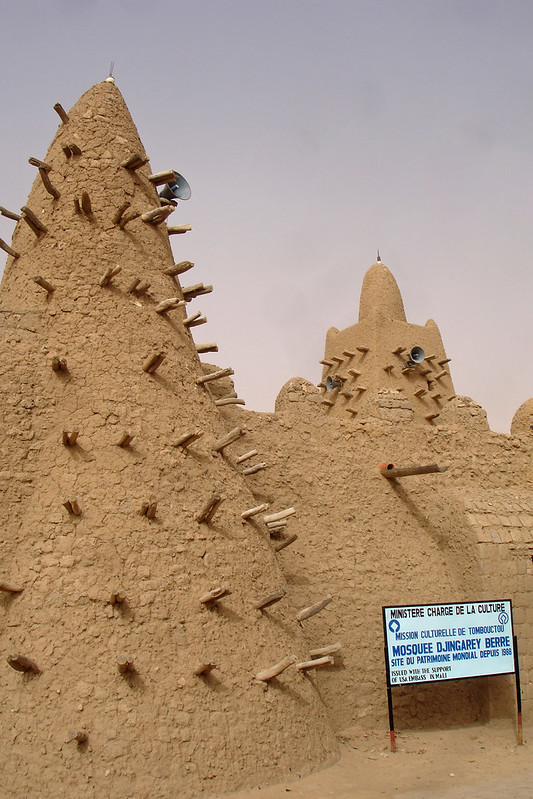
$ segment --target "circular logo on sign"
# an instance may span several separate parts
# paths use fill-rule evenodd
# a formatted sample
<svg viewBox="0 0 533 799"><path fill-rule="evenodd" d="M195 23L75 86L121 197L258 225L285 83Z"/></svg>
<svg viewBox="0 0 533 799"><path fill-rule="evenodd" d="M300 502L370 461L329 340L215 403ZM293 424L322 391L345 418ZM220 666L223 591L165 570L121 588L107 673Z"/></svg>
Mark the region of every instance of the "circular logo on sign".
<svg viewBox="0 0 533 799"><path fill-rule="evenodd" d="M503 625L507 624L509 620L509 617L507 613L502 611L499 615L498 618L499 623Z"/></svg>
<svg viewBox="0 0 533 799"><path fill-rule="evenodd" d="M389 623L388 627L391 632L395 633L399 631L400 627L400 623L397 619L392 619Z"/></svg>

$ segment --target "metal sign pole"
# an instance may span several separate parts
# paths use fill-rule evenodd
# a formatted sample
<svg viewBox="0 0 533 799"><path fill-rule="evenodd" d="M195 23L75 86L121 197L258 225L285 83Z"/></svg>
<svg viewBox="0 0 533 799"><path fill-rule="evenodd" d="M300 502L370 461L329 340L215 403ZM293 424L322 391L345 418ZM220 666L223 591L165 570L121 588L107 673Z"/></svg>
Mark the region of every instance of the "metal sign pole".
<svg viewBox="0 0 533 799"><path fill-rule="evenodd" d="M515 678L517 705L517 727L518 745L523 745L522 715L521 692L520 682L519 663L517 641L517 636L513 635L514 653Z"/></svg>
<svg viewBox="0 0 533 799"><path fill-rule="evenodd" d="M390 673L388 655L387 647L385 645L384 649L386 669L387 694L388 706L389 723L390 743L391 751L396 752L394 721L393 711L392 690L390 679Z"/></svg>

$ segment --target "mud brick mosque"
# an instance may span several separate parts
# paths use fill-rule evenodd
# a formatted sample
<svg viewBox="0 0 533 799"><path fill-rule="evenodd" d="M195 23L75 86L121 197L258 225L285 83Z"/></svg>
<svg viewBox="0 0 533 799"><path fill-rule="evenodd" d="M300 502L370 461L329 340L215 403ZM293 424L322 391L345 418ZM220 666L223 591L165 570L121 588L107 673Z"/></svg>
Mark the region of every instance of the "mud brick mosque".
<svg viewBox="0 0 533 799"><path fill-rule="evenodd" d="M1 356L0 703L0 774L10 796L148 798L208 796L317 769L335 761L342 729L388 730L381 609L383 605L511 598L519 649L524 719L533 718L533 398L517 409L509 436L490 431L483 407L454 391L450 358L433 319L422 326L407 322L400 292L391 271L378 260L363 277L358 320L350 328L326 330L320 385L296 376L281 387L273 414L248 411L235 391L230 365L219 359L215 342L202 343L204 318L194 302L212 289L198 264L174 260L168 236L186 234L189 225L173 224L181 209L160 194L174 173L154 173L119 89L111 78L90 88L68 113L58 104L59 128L43 160L32 157L37 173L25 207L0 211L15 224L12 243L0 242L8 257L0 290ZM514 713L514 682L510 675L396 689L396 726L406 728L477 723ZM439 472L384 480L382 463L403 467L437 463Z"/></svg>

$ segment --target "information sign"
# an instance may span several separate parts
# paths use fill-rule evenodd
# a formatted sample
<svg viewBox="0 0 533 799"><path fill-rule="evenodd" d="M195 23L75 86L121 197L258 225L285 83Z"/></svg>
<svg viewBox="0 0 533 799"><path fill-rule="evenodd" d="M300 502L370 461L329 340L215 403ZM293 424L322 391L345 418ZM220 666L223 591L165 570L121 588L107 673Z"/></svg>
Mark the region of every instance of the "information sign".
<svg viewBox="0 0 533 799"><path fill-rule="evenodd" d="M383 607L383 619L389 682L390 686L513 673L515 669L512 611L511 600L484 601Z"/></svg>

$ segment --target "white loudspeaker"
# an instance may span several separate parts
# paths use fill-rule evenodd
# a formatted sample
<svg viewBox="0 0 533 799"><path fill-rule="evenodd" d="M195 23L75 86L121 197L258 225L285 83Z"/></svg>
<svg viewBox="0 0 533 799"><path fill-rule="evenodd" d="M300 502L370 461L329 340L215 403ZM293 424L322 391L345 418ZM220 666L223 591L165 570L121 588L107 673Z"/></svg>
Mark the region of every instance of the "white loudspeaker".
<svg viewBox="0 0 533 799"><path fill-rule="evenodd" d="M159 197L170 200L188 200L191 196L191 189L186 179L178 173L174 171L174 180L167 183L159 194Z"/></svg>
<svg viewBox="0 0 533 799"><path fill-rule="evenodd" d="M420 347L416 346L411 349L409 359L415 363L421 363L425 358L425 351Z"/></svg>
<svg viewBox="0 0 533 799"><path fill-rule="evenodd" d="M326 389L329 393L330 392L334 389L342 386L342 381L337 380L331 377L327 377L326 384Z"/></svg>

